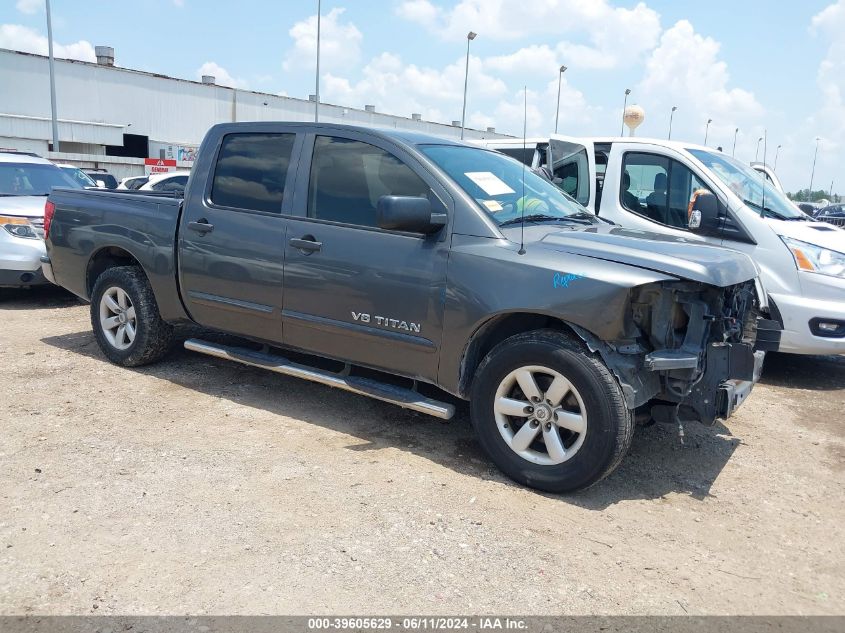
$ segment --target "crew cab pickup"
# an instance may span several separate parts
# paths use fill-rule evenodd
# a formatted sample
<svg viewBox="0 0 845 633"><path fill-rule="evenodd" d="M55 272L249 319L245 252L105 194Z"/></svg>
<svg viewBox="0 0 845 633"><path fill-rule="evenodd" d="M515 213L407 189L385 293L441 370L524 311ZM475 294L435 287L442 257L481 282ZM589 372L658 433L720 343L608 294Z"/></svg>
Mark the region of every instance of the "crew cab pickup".
<svg viewBox="0 0 845 633"><path fill-rule="evenodd" d="M499 152L409 132L306 123L239 123L214 126L205 137L183 199L140 192L54 190L46 205L47 260L44 271L58 284L91 302L91 323L103 355L120 366L138 366L161 359L172 345L175 324L190 322L243 339L236 344L190 339L183 344L190 350L349 390L445 419L454 414L454 396L470 401L471 419L483 449L504 472L518 482L548 491L571 491L591 485L613 471L629 447L636 417L676 423L696 420L707 424L730 416L752 389L765 350L777 347L776 330L761 315L766 299L756 283L757 268L745 254L674 237L624 229L595 217L551 183Z"/></svg>

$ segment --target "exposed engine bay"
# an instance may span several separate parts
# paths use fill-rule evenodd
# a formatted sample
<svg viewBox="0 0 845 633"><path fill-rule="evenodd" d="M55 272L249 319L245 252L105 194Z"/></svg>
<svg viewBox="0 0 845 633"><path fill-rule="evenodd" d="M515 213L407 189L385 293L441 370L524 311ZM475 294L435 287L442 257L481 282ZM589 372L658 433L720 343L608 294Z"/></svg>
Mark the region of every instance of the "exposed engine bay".
<svg viewBox="0 0 845 633"><path fill-rule="evenodd" d="M777 350L780 333L780 325L763 317L753 281L722 288L692 281L672 281L645 285L632 290L630 322L625 325L630 338L615 342L611 349L598 349L620 379L630 407L658 422L699 421L711 425L718 419L728 418L750 392L760 373L765 351Z"/></svg>

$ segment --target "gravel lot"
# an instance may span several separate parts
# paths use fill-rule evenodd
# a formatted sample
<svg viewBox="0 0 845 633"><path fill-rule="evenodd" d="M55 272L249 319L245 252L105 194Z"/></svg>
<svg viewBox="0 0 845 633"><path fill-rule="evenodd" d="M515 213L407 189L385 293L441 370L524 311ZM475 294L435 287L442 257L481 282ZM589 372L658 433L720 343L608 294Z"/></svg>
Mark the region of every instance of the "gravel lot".
<svg viewBox="0 0 845 633"><path fill-rule="evenodd" d="M769 356L763 381L736 416L723 426L687 428L683 447L674 429L656 426L638 430L631 453L617 473L594 488L570 497L543 495L511 484L486 462L472 436L465 411L448 424L358 396L178 350L161 364L134 370L113 367L101 356L90 331L87 306L60 290L0 291L0 369L4 390L0 408L0 614L277 614L281 613L716 614L845 614L845 358Z"/></svg>

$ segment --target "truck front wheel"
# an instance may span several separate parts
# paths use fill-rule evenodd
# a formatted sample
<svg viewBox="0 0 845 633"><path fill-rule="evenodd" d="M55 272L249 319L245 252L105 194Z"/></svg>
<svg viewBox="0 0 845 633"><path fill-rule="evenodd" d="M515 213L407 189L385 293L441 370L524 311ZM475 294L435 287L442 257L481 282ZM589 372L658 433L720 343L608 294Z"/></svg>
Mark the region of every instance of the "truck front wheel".
<svg viewBox="0 0 845 633"><path fill-rule="evenodd" d="M542 330L513 336L496 346L481 363L472 386L471 417L481 445L490 458L507 476L524 485L554 493L571 492L590 486L605 477L617 467L630 446L634 425L618 382L602 361L564 333L551 330Z"/></svg>
<svg viewBox="0 0 845 633"><path fill-rule="evenodd" d="M146 277L137 266L122 266L108 269L97 278L93 290L90 310L92 326L98 345L107 358L113 363L128 367L140 366L157 361L169 351L173 338L173 327L161 319L153 292Z"/></svg>

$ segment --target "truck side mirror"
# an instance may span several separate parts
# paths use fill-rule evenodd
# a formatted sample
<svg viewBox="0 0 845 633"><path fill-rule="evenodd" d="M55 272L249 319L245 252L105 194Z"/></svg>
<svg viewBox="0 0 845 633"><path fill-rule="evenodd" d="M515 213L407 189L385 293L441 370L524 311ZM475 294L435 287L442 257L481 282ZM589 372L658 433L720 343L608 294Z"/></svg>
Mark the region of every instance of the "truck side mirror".
<svg viewBox="0 0 845 633"><path fill-rule="evenodd" d="M377 224L379 228L385 229L427 234L438 232L446 223L446 214L433 214L430 199L422 197L400 196L385 195L379 198L377 206Z"/></svg>
<svg viewBox="0 0 845 633"><path fill-rule="evenodd" d="M715 195L709 191L700 189L693 193L688 208L688 227L690 231L703 235L719 235L722 223L727 211Z"/></svg>

